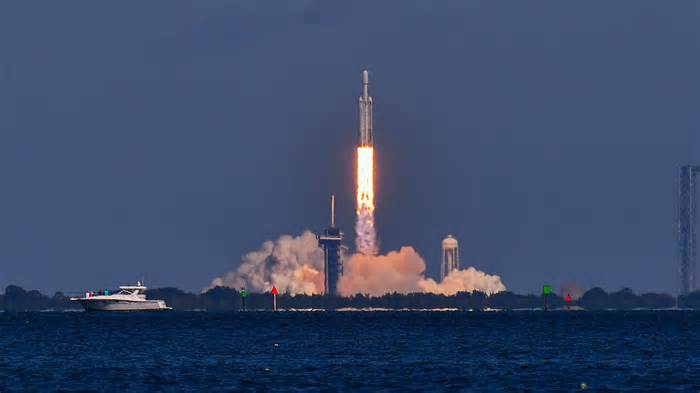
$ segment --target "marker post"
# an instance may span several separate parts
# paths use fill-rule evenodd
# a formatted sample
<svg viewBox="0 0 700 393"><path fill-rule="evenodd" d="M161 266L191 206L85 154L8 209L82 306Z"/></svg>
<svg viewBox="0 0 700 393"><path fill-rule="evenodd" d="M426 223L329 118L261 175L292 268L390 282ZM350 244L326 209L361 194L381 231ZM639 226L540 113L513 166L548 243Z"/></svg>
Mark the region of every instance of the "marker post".
<svg viewBox="0 0 700 393"><path fill-rule="evenodd" d="M543 297L544 307L544 311L547 311L548 309L548 295L551 293L552 289L551 285L543 285Z"/></svg>
<svg viewBox="0 0 700 393"><path fill-rule="evenodd" d="M278 291L275 286L273 286L271 292L273 296L273 311L277 311L277 299Z"/></svg>
<svg viewBox="0 0 700 393"><path fill-rule="evenodd" d="M245 311L246 311L246 299L248 295L248 291L246 289L242 288L240 292L240 295L242 303L242 310Z"/></svg>

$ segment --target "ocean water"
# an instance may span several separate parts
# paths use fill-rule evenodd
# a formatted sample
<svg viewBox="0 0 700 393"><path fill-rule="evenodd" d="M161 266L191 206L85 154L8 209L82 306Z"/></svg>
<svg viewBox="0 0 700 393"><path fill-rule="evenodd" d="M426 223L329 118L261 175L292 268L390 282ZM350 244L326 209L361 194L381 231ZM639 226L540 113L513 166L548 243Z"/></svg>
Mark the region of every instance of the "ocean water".
<svg viewBox="0 0 700 393"><path fill-rule="evenodd" d="M240 312L223 313L185 312L139 313L0 313L0 392L25 391L247 391L484 391L700 391L700 312L668 311L548 312L524 311L516 312Z"/></svg>

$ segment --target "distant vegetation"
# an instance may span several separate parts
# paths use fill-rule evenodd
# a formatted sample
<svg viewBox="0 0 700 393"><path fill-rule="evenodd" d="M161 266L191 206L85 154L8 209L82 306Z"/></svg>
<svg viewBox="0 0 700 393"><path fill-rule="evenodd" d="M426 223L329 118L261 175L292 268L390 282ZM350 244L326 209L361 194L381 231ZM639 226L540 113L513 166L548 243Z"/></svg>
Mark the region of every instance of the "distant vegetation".
<svg viewBox="0 0 700 393"><path fill-rule="evenodd" d="M424 293L402 294L389 294L379 297L372 297L361 295L346 298L315 295L301 295L293 296L281 294L278 298L278 307L283 308L307 309L358 308L416 309L449 308L480 310L489 308L505 309L538 308L543 306L543 297L534 295L520 295L509 292L502 292L489 296L479 291L448 296ZM242 304L239 292L230 288L218 287L201 294L188 293L176 288L161 288L147 291L147 297L154 299L163 299L170 306L177 310L231 311L240 309ZM649 293L638 295L629 289L608 293L600 288L591 288L580 299L572 301L571 306L577 306L589 310L622 309L621 310L671 308L676 306L676 298L667 294ZM0 310L11 311L30 311L80 309L79 304L72 302L60 292L48 297L35 290L27 291L11 284L0 297ZM246 308L251 309L270 309L272 302L271 295L250 293L246 300ZM679 307L700 309L700 291L678 298ZM551 293L548 300L549 308L560 308L565 306L564 299Z"/></svg>
<svg viewBox="0 0 700 393"><path fill-rule="evenodd" d="M4 295L0 295L0 310L11 311L36 311L52 309L61 310L75 308L80 306L72 303L69 299L60 292L55 293L53 297L49 297L36 290L27 291L20 287L14 285L10 285L6 287Z"/></svg>

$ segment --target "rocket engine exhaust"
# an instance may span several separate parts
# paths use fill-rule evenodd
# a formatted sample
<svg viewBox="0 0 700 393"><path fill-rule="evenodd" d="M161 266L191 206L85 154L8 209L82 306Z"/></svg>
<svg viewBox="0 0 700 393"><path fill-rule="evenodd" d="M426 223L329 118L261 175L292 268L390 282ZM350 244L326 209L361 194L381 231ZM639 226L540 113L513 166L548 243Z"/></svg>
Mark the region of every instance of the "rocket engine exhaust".
<svg viewBox="0 0 700 393"><path fill-rule="evenodd" d="M355 229L356 233L356 248L359 253L369 255L376 255L378 251L374 221L374 192L373 188L374 174L373 129L373 123L372 98L368 92L369 79L367 69L362 72L362 94L359 98L359 144L357 148L357 203L356 212L357 216Z"/></svg>

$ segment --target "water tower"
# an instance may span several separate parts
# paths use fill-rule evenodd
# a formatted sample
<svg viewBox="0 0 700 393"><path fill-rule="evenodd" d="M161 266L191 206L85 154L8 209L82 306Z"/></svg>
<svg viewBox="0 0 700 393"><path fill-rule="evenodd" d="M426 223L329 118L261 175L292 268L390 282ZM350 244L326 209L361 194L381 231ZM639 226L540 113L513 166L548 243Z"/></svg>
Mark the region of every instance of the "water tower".
<svg viewBox="0 0 700 393"><path fill-rule="evenodd" d="M442 259L441 264L440 277L441 281L453 270L460 269L459 249L458 242L452 235L448 235L442 242Z"/></svg>

